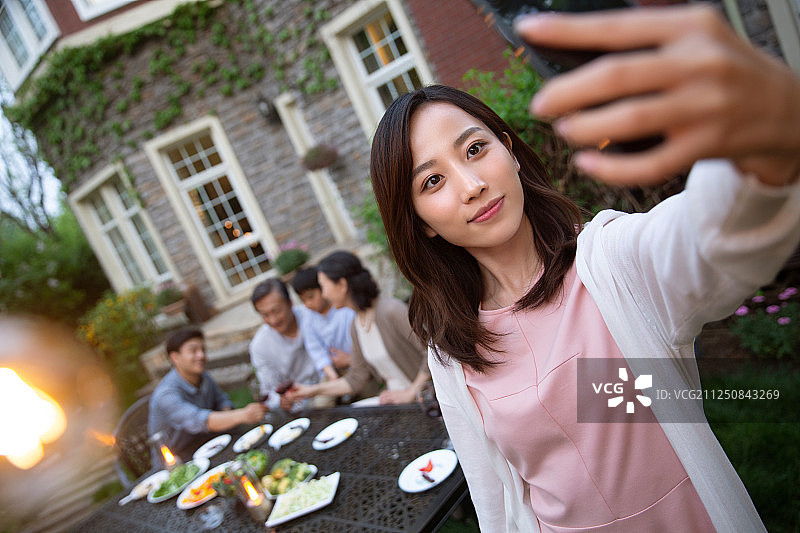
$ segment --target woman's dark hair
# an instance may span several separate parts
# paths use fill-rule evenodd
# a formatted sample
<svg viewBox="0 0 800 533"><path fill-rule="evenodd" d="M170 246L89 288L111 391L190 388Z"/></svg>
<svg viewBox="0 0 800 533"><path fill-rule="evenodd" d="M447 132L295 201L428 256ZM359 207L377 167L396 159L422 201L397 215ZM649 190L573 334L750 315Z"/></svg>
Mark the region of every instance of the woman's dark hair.
<svg viewBox="0 0 800 533"><path fill-rule="evenodd" d="M347 280L349 297L360 311L370 308L380 291L369 271L364 268L359 258L350 252L342 251L336 251L323 258L317 265L318 272L322 272L332 281L337 282L343 278Z"/></svg>
<svg viewBox="0 0 800 533"><path fill-rule="evenodd" d="M389 106L379 124L372 143L370 171L373 189L385 227L390 248L400 270L413 286L409 307L409 320L414 331L425 343L432 343L436 356L444 363L442 352L477 371L485 371L496 363L479 354L479 347L488 353L496 351L493 346L498 336L481 325L478 318L478 310L484 289L478 263L467 251L437 236L430 238L425 233L425 224L415 212L411 196L412 160L410 125L413 114L425 104L433 102L451 103L479 120L501 141L506 133L511 140L512 150L521 167L519 173L524 195L524 211L532 226L535 249L543 264L543 275L515 305L516 310L533 308L548 301L560 292L564 277L574 261L578 227L582 222L581 211L574 203L555 189L541 160L497 114L477 98L451 87L432 85L401 96Z"/></svg>

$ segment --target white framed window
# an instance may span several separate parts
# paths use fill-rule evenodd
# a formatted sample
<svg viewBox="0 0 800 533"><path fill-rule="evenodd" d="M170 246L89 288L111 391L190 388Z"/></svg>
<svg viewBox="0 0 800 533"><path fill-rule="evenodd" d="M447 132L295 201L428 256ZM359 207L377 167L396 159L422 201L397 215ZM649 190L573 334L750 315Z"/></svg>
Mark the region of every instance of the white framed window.
<svg viewBox="0 0 800 533"><path fill-rule="evenodd" d="M141 206L133 190L128 187L123 177L123 170L120 165L112 165L87 182L70 196L70 203L108 277L117 291L144 285L155 285L170 280L175 280L174 269L170 263L164 248L147 213Z"/></svg>
<svg viewBox="0 0 800 533"><path fill-rule="evenodd" d="M39 59L47 50L59 34L57 27L46 5L42 0L0 0L0 67L12 90L16 91L21 85L36 65Z"/></svg>
<svg viewBox="0 0 800 533"><path fill-rule="evenodd" d="M250 287L272 270L270 259L280 250L239 165L234 152L217 117L204 117L150 141L145 146L145 150L174 208L178 221L185 231L218 297L224 301Z"/></svg>
<svg viewBox="0 0 800 533"><path fill-rule="evenodd" d="M114 10L135 0L72 0L73 5L81 20L87 21Z"/></svg>
<svg viewBox="0 0 800 533"><path fill-rule="evenodd" d="M323 27L322 35L363 128L368 137L372 135L379 120L388 105L398 96L433 82L433 76L414 34L409 18L399 0L362 0L346 10Z"/></svg>

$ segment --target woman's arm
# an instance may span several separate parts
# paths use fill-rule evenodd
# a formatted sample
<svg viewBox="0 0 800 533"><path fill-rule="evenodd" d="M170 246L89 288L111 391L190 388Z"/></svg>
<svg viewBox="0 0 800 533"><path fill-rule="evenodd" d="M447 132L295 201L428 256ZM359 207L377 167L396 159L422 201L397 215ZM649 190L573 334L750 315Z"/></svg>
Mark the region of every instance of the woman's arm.
<svg viewBox="0 0 800 533"><path fill-rule="evenodd" d="M555 130L575 145L596 146L605 140L624 141L662 133L666 140L655 148L636 154L614 154L593 150L578 152L575 164L596 178L616 184L632 185L658 182L689 168L697 159L728 158L743 172L752 172L761 182L779 186L798 179L800 167L800 80L784 63L761 52L735 34L716 9L706 6L675 7L647 8L574 15L549 14L522 18L515 28L528 42L544 46L626 52L609 54L550 81L536 94L530 109L538 116L556 118Z"/></svg>
<svg viewBox="0 0 800 533"><path fill-rule="evenodd" d="M287 392L285 396L294 401L319 395L334 396L342 396L348 394L352 394L353 390L349 383L342 376L334 380L310 385L302 384L295 384L291 390Z"/></svg>
<svg viewBox="0 0 800 533"><path fill-rule="evenodd" d="M408 388L394 391L386 390L382 391L380 395L380 404L397 404L410 403L416 401L417 395L425 383L431 379L426 367L426 371L418 373L414 380Z"/></svg>

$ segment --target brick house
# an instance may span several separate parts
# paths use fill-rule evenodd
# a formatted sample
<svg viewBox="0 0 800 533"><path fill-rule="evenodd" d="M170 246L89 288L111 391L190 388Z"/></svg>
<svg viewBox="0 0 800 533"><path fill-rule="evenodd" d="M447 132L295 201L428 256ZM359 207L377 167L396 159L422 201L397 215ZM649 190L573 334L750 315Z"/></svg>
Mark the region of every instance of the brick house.
<svg viewBox="0 0 800 533"><path fill-rule="evenodd" d="M254 284L273 273L271 261L286 243L301 242L315 255L337 247L354 248L365 241L352 213L370 194L368 182L369 140L384 109L394 97L410 89L434 82L460 86L463 74L471 68L501 72L508 64L503 40L487 26L471 0L149 0L1 0L0 5L0 68L21 102L14 117L35 132L45 156L68 191L69 202L115 291L169 281L196 288L209 307L224 309L247 298ZM767 6L750 0L725 1L728 16L758 43L785 57L800 70L796 0L767 0ZM339 157L328 167L307 171L300 158L318 143L334 147Z"/></svg>

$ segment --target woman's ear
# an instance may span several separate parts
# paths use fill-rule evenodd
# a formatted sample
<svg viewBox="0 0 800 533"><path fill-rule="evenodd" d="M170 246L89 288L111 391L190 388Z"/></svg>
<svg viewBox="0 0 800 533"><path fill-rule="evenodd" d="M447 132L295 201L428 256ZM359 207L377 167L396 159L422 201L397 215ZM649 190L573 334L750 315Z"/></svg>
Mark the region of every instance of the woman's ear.
<svg viewBox="0 0 800 533"><path fill-rule="evenodd" d="M425 228L425 233L427 237L431 238L435 237L439 234L429 226L426 223Z"/></svg>
<svg viewBox="0 0 800 533"><path fill-rule="evenodd" d="M507 132L503 132L503 136L502 141L513 158L516 166L516 170L519 171L521 167L516 157L513 152L512 147L512 142L510 137Z"/></svg>

